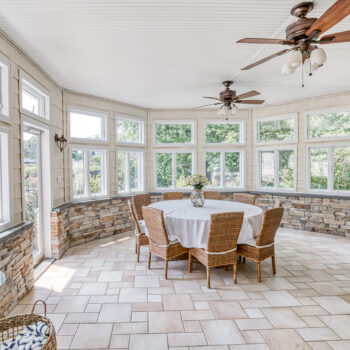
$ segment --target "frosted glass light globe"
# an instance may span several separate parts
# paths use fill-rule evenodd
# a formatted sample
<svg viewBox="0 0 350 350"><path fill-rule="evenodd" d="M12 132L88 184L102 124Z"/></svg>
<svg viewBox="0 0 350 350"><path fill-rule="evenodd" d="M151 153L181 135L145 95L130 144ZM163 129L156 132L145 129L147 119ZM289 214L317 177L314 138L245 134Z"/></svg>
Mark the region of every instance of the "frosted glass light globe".
<svg viewBox="0 0 350 350"><path fill-rule="evenodd" d="M233 105L231 108L231 113L232 115L236 115L238 113L239 109L238 110L237 106Z"/></svg>
<svg viewBox="0 0 350 350"><path fill-rule="evenodd" d="M289 66L293 67L294 68L299 67L302 63L302 55L300 51L293 51L289 53L288 58L288 62Z"/></svg>
<svg viewBox="0 0 350 350"><path fill-rule="evenodd" d="M284 63L282 67L282 74L285 75L289 75L294 73L295 72L295 68L290 66L288 63Z"/></svg>
<svg viewBox="0 0 350 350"><path fill-rule="evenodd" d="M323 64L326 62L327 58L327 56L325 50L321 48L317 48L311 52L310 58L311 62L312 65L317 64L318 66Z"/></svg>

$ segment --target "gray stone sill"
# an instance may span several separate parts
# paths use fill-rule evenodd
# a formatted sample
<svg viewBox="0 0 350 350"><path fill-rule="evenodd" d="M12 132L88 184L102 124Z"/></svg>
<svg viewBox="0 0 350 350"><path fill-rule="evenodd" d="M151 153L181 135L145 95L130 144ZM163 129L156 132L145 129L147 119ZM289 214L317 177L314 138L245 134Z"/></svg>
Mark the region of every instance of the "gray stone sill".
<svg viewBox="0 0 350 350"><path fill-rule="evenodd" d="M0 243L1 243L16 236L17 235L21 234L25 231L32 227L32 222L24 222L22 223L17 225L7 230L0 233Z"/></svg>

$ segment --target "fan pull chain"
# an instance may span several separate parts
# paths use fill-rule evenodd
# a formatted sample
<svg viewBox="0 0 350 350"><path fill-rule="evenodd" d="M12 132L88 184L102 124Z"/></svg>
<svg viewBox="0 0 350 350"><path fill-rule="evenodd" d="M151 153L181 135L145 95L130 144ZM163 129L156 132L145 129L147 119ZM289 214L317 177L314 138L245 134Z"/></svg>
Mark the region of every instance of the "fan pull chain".
<svg viewBox="0 0 350 350"><path fill-rule="evenodd" d="M302 71L301 69L302 75L302 87L304 87L304 65L302 62Z"/></svg>

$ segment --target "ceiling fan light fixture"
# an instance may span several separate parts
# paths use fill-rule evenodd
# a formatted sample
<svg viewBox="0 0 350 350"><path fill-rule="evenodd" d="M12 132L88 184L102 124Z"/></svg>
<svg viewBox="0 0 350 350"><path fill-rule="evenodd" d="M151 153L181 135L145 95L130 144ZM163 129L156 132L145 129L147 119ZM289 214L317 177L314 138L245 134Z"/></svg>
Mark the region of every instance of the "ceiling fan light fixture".
<svg viewBox="0 0 350 350"><path fill-rule="evenodd" d="M310 58L311 62L311 65L314 66L314 64L318 64L316 65L319 66L325 63L327 59L327 56L325 50L321 48L317 48L311 52Z"/></svg>
<svg viewBox="0 0 350 350"><path fill-rule="evenodd" d="M282 67L282 74L285 75L289 75L294 73L295 72L295 68L290 66L288 63L284 63Z"/></svg>
<svg viewBox="0 0 350 350"><path fill-rule="evenodd" d="M293 68L295 68L299 67L302 63L302 54L300 51L296 50L295 51L291 51L288 56L288 65Z"/></svg>
<svg viewBox="0 0 350 350"><path fill-rule="evenodd" d="M237 114L239 110L235 104L234 103L231 107L231 113L233 116L237 115Z"/></svg>

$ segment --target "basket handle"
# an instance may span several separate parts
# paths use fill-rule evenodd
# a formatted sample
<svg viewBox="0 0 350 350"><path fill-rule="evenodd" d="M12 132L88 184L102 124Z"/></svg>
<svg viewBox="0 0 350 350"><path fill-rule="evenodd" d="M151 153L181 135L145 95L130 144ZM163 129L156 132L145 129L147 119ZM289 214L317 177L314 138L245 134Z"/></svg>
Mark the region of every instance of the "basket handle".
<svg viewBox="0 0 350 350"><path fill-rule="evenodd" d="M46 316L47 306L45 301L40 299L38 299L33 305L31 312L31 314L33 314L36 306L39 302L43 304L44 308L44 314L46 318Z"/></svg>

